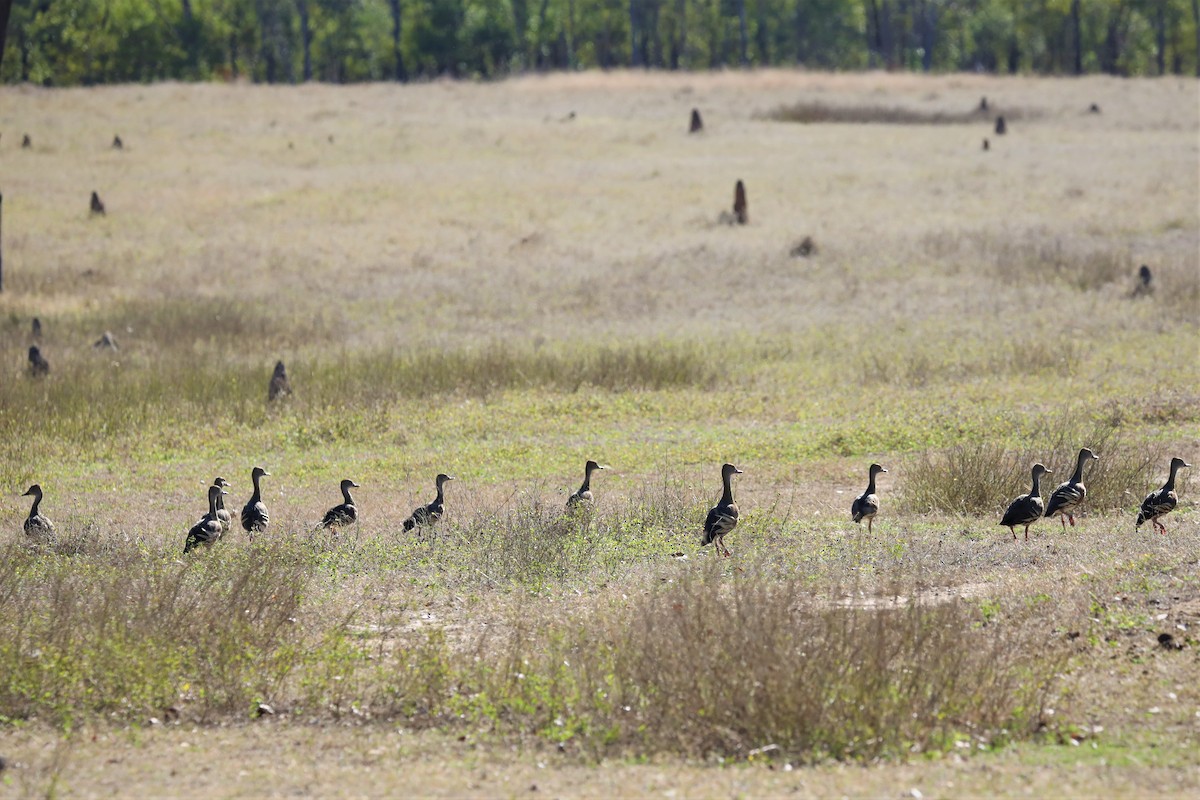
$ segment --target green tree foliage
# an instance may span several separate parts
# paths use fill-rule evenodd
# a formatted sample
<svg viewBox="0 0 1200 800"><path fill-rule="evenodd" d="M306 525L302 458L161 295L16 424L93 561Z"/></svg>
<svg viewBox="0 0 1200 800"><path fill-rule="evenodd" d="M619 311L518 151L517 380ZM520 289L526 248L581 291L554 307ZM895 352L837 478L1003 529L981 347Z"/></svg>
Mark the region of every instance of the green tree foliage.
<svg viewBox="0 0 1200 800"><path fill-rule="evenodd" d="M13 0L0 81L63 85L163 80L248 79L265 82L382 80L445 75L490 77L528 70L635 67L697 69L750 65L799 65L823 69L889 68L915 70L1057 73L1100 72L1123 75L1200 74L1198 23L1200 0Z"/></svg>

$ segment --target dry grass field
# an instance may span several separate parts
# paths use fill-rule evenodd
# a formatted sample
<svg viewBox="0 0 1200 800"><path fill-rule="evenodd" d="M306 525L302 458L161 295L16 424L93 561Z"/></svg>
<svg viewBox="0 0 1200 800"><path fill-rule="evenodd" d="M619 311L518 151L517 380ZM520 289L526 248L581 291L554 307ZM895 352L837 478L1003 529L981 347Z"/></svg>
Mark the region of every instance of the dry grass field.
<svg viewBox="0 0 1200 800"><path fill-rule="evenodd" d="M54 91L0 87L3 290L0 296L0 688L0 797L348 795L459 797L1151 796L1200 791L1200 482L1185 469L1166 536L1133 527L1137 505L1177 454L1200 468L1200 91L1196 80L1016 79L757 72L702 75L580 74L473 84L272 87L155 85ZM1043 519L1018 543L996 521L1040 460L1064 481L1085 444L1102 456L1085 476L1090 498L1074 528ZM271 530L252 542L237 528L208 552L181 554L214 475L228 477L234 512L247 500L251 466L262 465ZM733 485L743 514L723 560L698 542L725 460L744 469ZM26 546L23 490L38 482L60 537L53 549ZM344 477L356 479L361 522L336 536L313 530ZM887 466L873 535L848 519L872 460ZM595 516L564 519L561 508L589 457L612 467L594 477ZM447 518L420 536L401 525L447 471ZM266 386L277 359L286 361L294 395L269 406ZM36 316L50 375L31 378L25 361ZM723 225L737 179L747 184L749 225ZM1010 124L1002 137L976 108L982 95ZM1153 268L1155 293L1134 298L1138 265ZM692 107L704 114L704 133L686 133ZM92 348L110 330L119 350ZM88 215L93 189L108 213ZM790 253L808 235L816 253Z"/></svg>

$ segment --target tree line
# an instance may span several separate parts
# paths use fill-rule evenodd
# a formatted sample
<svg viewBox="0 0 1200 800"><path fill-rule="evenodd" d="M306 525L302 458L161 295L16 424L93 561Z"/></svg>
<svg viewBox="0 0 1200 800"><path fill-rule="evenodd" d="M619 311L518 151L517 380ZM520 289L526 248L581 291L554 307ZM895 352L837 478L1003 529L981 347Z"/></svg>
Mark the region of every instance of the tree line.
<svg viewBox="0 0 1200 800"><path fill-rule="evenodd" d="M626 67L683 70L746 66L792 66L836 70L881 69L1014 73L1151 75L1172 73L1200 75L1200 0L10 0L1 0L0 80L58 86L163 80L245 79L258 82L411 80L442 76L487 78L526 71Z"/></svg>

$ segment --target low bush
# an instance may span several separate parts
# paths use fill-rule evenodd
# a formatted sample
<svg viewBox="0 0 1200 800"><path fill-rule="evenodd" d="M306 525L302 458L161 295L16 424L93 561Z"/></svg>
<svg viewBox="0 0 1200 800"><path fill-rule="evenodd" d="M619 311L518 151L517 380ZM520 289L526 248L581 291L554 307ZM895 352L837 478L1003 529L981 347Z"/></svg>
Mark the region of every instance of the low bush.
<svg viewBox="0 0 1200 800"><path fill-rule="evenodd" d="M208 551L182 561L156 559L136 552L90 561L32 552L11 544L0 561L0 719L15 720L35 717L60 725L99 714L154 715L185 703L200 718L247 711L255 701L269 698L304 657L303 634L296 617L308 582L303 561L287 549L262 547Z"/></svg>
<svg viewBox="0 0 1200 800"><path fill-rule="evenodd" d="M1060 649L1041 640L1042 626L1028 625L1029 611L1018 605L985 619L977 609L961 599L933 606L915 602L896 608L839 608L787 581L771 581L751 576L727 578L716 563L611 607L600 608L585 619L526 623L524 635L510 637L500 657L476 670L461 688L460 709L503 730L515 728L561 740L573 738L599 750L627 747L631 752L742 757L771 744L800 759L864 759L943 749L962 739L992 742L1032 732L1051 679L1064 660Z"/></svg>
<svg viewBox="0 0 1200 800"><path fill-rule="evenodd" d="M1079 419L1077 414L1067 413L1025 424L1014 420L1014 435L1030 443L1019 447L995 441L968 442L940 451L928 451L916 457L906 470L903 497L905 508L921 513L998 514L1017 496L1029 492L1032 464L1041 462L1054 473L1042 479L1041 494L1047 499L1056 486L1072 477L1079 449L1087 446L1101 458L1084 466L1083 482L1088 492L1084 507L1100 511L1128 508L1141 501L1143 488L1152 485L1168 460L1161 445L1149 442L1134 443L1126 433L1102 420Z"/></svg>

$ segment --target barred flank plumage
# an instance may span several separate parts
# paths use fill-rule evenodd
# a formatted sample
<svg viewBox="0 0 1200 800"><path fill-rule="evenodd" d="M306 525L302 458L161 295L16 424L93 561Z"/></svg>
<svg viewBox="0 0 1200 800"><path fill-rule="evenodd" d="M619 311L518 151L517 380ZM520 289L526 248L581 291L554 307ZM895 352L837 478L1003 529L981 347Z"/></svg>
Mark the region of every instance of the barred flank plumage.
<svg viewBox="0 0 1200 800"><path fill-rule="evenodd" d="M1025 525L1025 539L1028 540L1028 527L1043 515L1044 503L1040 495L1040 479L1043 475L1052 474L1041 463L1035 463L1032 469L1032 487L1030 493L1018 497L1009 505L999 524L1008 527L1016 540L1015 525Z"/></svg>
<svg viewBox="0 0 1200 800"><path fill-rule="evenodd" d="M869 466L869 480L865 492L853 501L851 511L853 522L860 523L865 518L868 522L869 534L872 529L873 519L879 510L879 501L876 491L876 476L881 473L887 473L887 469L876 463Z"/></svg>
<svg viewBox="0 0 1200 800"><path fill-rule="evenodd" d="M410 531L419 526L423 527L434 525L444 514L444 483L455 479L447 474L437 474L436 481L437 495L431 503L414 509L409 518L404 521L403 525L404 531Z"/></svg>
<svg viewBox="0 0 1200 800"><path fill-rule="evenodd" d="M566 506L568 511L572 511L594 507L594 498L590 488L590 479L593 471L608 469L592 460L588 460L585 465L585 477L579 489L568 498Z"/></svg>
<svg viewBox="0 0 1200 800"><path fill-rule="evenodd" d="M1059 516L1065 530L1067 519L1074 526L1073 511L1086 499L1086 488L1082 482L1083 465L1092 460L1100 458L1088 448L1084 448L1078 453L1076 468L1070 480L1059 485L1051 495L1044 514L1045 517Z"/></svg>
<svg viewBox="0 0 1200 800"><path fill-rule="evenodd" d="M261 498L260 479L271 474L264 469L256 466L252 471L253 494L241 511L240 520L243 528L250 534L265 532L269 523L269 515L266 507Z"/></svg>
<svg viewBox="0 0 1200 800"><path fill-rule="evenodd" d="M739 509L733 498L731 482L733 474L741 474L742 470L729 463L723 465L722 470L723 494L716 506L709 510L705 520L701 547L715 542L717 551L727 556L731 553L724 545L723 538L737 526L739 517Z"/></svg>
<svg viewBox="0 0 1200 800"><path fill-rule="evenodd" d="M350 492L350 488L359 488L358 484L349 479L343 479L340 484L340 489L343 496L344 502L329 509L325 514L319 526L328 529L350 524L356 522L358 517L358 511Z"/></svg>
<svg viewBox="0 0 1200 800"><path fill-rule="evenodd" d="M24 532L31 542L38 544L51 545L56 544L56 535L53 523L45 516L39 512L39 507L43 497L43 491L39 484L33 484L22 496L33 496L33 502L30 512L23 525Z"/></svg>
<svg viewBox="0 0 1200 800"><path fill-rule="evenodd" d="M1151 522L1155 530L1166 533L1165 527L1157 520L1177 507L1178 498L1174 490L1176 478L1179 469L1191 466L1181 458L1177 457L1171 459L1168 479L1160 489L1147 495L1141 504L1135 526L1136 531L1146 520Z"/></svg>
<svg viewBox="0 0 1200 800"><path fill-rule="evenodd" d="M208 488L208 511L189 531L185 541L184 554L188 553L200 546L210 547L222 537L221 523L217 517L217 502L223 492L220 486L214 484Z"/></svg>

